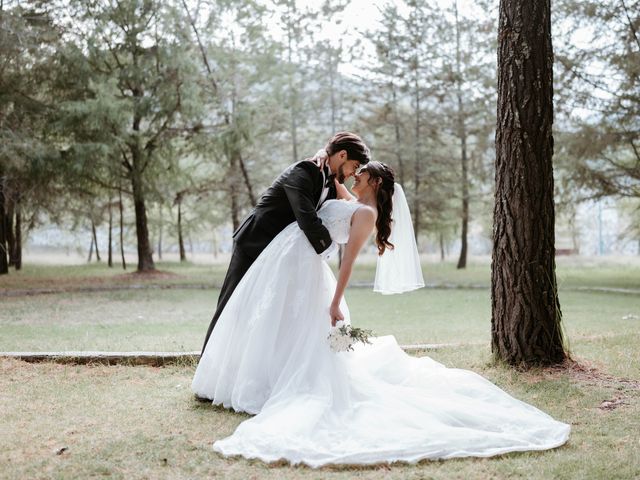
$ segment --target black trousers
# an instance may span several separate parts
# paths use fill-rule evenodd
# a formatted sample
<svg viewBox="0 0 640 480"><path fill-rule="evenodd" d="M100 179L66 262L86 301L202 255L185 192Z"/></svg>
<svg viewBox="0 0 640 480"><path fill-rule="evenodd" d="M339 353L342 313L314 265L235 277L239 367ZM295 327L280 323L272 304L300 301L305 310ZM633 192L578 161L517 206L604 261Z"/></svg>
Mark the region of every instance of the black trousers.
<svg viewBox="0 0 640 480"><path fill-rule="evenodd" d="M218 300L217 307L207 332L202 350L202 353L204 353L205 348L218 319L226 305L233 292L242 278L255 260L255 259L248 255L235 245L233 251L229 266L221 290Z"/></svg>

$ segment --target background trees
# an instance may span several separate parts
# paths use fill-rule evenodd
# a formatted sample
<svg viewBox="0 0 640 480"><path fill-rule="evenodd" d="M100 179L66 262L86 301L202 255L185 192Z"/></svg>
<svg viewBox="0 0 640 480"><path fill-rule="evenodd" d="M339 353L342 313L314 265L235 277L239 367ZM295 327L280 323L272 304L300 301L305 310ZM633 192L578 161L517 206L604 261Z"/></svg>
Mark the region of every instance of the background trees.
<svg viewBox="0 0 640 480"><path fill-rule="evenodd" d="M90 75L86 88L86 96L67 105L66 113L76 123L92 122L96 130L88 137L76 139L80 144L72 144L67 153L79 162L107 162L106 172L121 176L129 185L135 214L138 261L138 271L154 270L147 215L147 198L159 171L169 169L175 158L172 142L180 135L186 135L197 128L199 88L189 46L183 44L174 32L182 19L175 16L177 10L166 7L163 2L141 0L124 2L71 2L78 20L89 29L88 34L81 34L80 40L87 53L84 66ZM90 144L88 153L83 147ZM98 151L94 148L98 141Z"/></svg>
<svg viewBox="0 0 640 480"><path fill-rule="evenodd" d="M563 0L555 7L557 17L564 19L557 29L556 70L557 109L559 114L557 145L560 175L562 179L558 193L563 201L562 209L571 224L575 225L580 202L593 200L598 203L594 209L601 213L603 201L614 202L621 217L630 225L621 235L635 240L640 255L640 231L637 226L640 209L640 161L638 146L640 142L640 5L638 1L577 2ZM574 242L574 249L580 247L579 242ZM597 250L602 251L602 243Z"/></svg>
<svg viewBox="0 0 640 480"><path fill-rule="evenodd" d="M60 33L53 20L46 12L12 2L0 5L0 131L0 273L7 273L10 265L20 270L22 261L22 243L26 233L38 223L40 213L45 210L55 212L61 207L56 195L59 191L50 181L59 174L52 163L57 157L57 151L49 136L49 130L56 93L49 77L50 70L55 67L53 56L60 41Z"/></svg>
<svg viewBox="0 0 640 480"><path fill-rule="evenodd" d="M274 177L292 161L310 156L338 129L358 130L370 145L375 159L392 164L410 200L420 249L445 256L455 251L458 268L464 268L468 254L490 251L496 87L496 3L466 2L459 0L435 4L421 0L397 1L380 5L379 22L366 31L350 15L348 2L326 2L314 8L297 1L260 2L230 0L100 0L2 1L0 24L2 64L0 68L0 185L1 191L0 272L21 264L21 248L30 230L44 222L79 231L85 256L96 259L96 248L110 265L116 252L136 251L139 272L151 270L162 251L173 250L188 258L189 243L208 251L228 248L230 234ZM556 40L556 187L563 220L573 224L575 243L580 243L577 212L581 200L605 197L623 198L618 214L630 220L638 216L638 130L639 2L579 2L564 0L554 9L552 26ZM640 237L631 227L625 235Z"/></svg>
<svg viewBox="0 0 640 480"><path fill-rule="evenodd" d="M640 191L640 2L625 0L618 2L570 2L566 0L560 3L560 15L566 19L566 26L562 33L564 41L558 57L562 114L567 117L566 146L573 160L573 179L578 185L586 188L592 196L615 196L639 198Z"/></svg>

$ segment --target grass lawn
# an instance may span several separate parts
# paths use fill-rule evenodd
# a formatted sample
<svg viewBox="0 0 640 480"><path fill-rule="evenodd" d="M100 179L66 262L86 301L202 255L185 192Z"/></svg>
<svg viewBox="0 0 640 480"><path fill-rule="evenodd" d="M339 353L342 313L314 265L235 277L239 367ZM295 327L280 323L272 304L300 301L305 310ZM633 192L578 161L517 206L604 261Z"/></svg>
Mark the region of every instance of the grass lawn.
<svg viewBox="0 0 640 480"><path fill-rule="evenodd" d="M640 294L581 290L593 287L640 289L640 264L571 263L563 259L558 268L564 326L572 354L580 363L572 369L519 372L492 363L489 349L490 325L489 264L474 262L466 272L456 271L452 263L424 265L427 283L459 287L422 290L401 296L381 296L366 288L349 288L346 295L354 324L373 329L376 334L394 334L402 344L446 343L455 345L425 353L448 366L475 370L511 394L574 426L569 444L549 452L513 454L487 459L468 459L366 468L327 468L316 470L220 457L210 450L213 440L229 435L246 416L194 402L189 388L194 365L178 365L159 368L148 367L35 364L0 358L0 478L232 478L339 479L362 478L407 479L443 478L640 479L640 381ZM101 350L198 351L217 300L217 289L189 288L220 283L225 265L166 264L159 265L166 273L145 278L93 265L63 267L26 265L25 271L0 278L0 351ZM374 266L364 264L354 274L355 281L371 281ZM76 291L86 285L133 287L125 290L86 292ZM25 295L39 289L60 289L58 294ZM170 289L139 289L138 285L175 287Z"/></svg>
<svg viewBox="0 0 640 480"><path fill-rule="evenodd" d="M165 290L135 290L8 297L3 299L0 314L0 351L54 351L77 350L132 351L199 351L217 300L217 290L176 289ZM443 343L487 345L490 340L490 293L483 289L425 289L399 296L381 296L366 288L349 288L346 295L354 324L371 329L378 335L394 334L401 344ZM636 350L640 342L640 299L632 294L602 292L560 291L565 329L571 350L576 355L598 361L609 358L614 374L628 375L640 357Z"/></svg>
<svg viewBox="0 0 640 480"><path fill-rule="evenodd" d="M14 360L0 360L0 412L3 422L0 450L1 477L9 479L40 478L104 478L141 479L145 478L316 479L322 478L447 479L513 479L631 479L640 476L639 440L637 433L640 429L640 395L637 385L604 375L543 371L521 373L487 363L489 352L486 346L470 346L431 352L430 356L448 365L477 371L516 397L542 409L558 419L573 424L569 444L553 451L512 454L486 459L463 459L363 468L324 468L319 470L281 465L269 466L256 461L222 458L211 450L212 441L230 434L247 417L193 401L189 387L194 366L148 367L56 365L51 363L30 364ZM606 409L606 400L619 408Z"/></svg>
<svg viewBox="0 0 640 480"><path fill-rule="evenodd" d="M141 285L194 285L221 286L227 265L223 258L217 263L204 264L187 262L155 262L161 273L154 275L137 275L129 270L125 272L117 266L110 269L104 264L67 265L25 264L20 272L12 271L10 275L0 276L0 292L22 292L39 289L63 290L78 287L104 286L119 287ZM557 276L559 287L568 289L598 287L640 290L640 257L629 257L613 259L596 259L576 257L558 257L557 262ZM457 270L453 261L442 262L424 258L422 265L425 281L430 285L490 287L490 259L482 257L469 259L467 269ZM375 276L375 258L364 254L358 261L352 275L352 283L372 283Z"/></svg>

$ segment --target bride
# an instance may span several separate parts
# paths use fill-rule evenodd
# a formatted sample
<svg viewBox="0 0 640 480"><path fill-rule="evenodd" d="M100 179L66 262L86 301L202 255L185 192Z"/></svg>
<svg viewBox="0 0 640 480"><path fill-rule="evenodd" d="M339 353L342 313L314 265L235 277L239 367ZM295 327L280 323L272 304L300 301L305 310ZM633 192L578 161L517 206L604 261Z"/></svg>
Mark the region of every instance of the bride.
<svg viewBox="0 0 640 480"><path fill-rule="evenodd" d="M557 421L535 407L519 401L472 371L448 368L430 358L409 356L400 348L393 336L372 337L370 345L358 344L352 352L332 352L327 339L329 327L340 320L350 324L350 315L343 297L357 254L373 231L379 255L375 290L384 293L398 293L424 287L406 199L389 166L371 161L356 174L352 197L343 185L338 186L339 199L326 201L317 213L335 241L346 246L337 282L328 264L317 255L295 222L286 227L263 251L240 282L223 311L201 357L192 382L193 393L218 405L256 415L241 423L231 436L215 441L213 449L226 456L237 455L269 462L281 459L314 467L330 464L364 464L471 456L484 457L515 451L551 449L566 443L571 426Z"/></svg>

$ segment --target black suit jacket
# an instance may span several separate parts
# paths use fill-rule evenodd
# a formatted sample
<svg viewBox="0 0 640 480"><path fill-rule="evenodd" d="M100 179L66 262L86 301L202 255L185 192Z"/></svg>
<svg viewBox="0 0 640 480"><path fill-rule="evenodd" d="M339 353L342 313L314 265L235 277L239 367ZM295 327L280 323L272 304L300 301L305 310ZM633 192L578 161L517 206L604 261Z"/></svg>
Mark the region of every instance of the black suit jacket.
<svg viewBox="0 0 640 480"><path fill-rule="evenodd" d="M233 237L236 248L241 248L245 253L253 258L257 258L267 245L289 224L296 221L317 253L321 253L329 247L331 243L330 234L317 215L316 208L324 186L323 179L328 177L328 169L325 167L325 175L314 163L304 160L289 166L262 195L255 207L234 233ZM331 181L327 200L336 198L336 187Z"/></svg>

